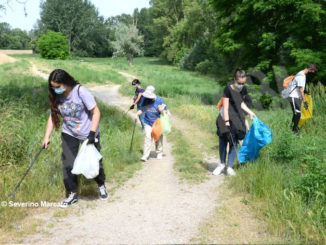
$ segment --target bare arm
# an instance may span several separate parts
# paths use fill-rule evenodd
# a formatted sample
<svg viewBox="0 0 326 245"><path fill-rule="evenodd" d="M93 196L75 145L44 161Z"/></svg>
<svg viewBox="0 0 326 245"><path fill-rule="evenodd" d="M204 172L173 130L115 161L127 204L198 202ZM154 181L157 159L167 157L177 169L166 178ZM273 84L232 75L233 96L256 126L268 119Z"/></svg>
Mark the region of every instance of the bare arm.
<svg viewBox="0 0 326 245"><path fill-rule="evenodd" d="M136 105L139 101L142 95L142 93L139 93L138 96L134 102L134 105Z"/></svg>
<svg viewBox="0 0 326 245"><path fill-rule="evenodd" d="M225 121L227 126L230 126L229 117L229 112L228 114L229 108L229 98L227 98L223 97L223 113L224 121Z"/></svg>
<svg viewBox="0 0 326 245"><path fill-rule="evenodd" d="M92 122L91 131L96 132L99 125L101 115L100 112L99 108L97 106L95 107L91 110L90 111L92 115Z"/></svg>
<svg viewBox="0 0 326 245"><path fill-rule="evenodd" d="M45 134L44 139L42 145L43 147L48 148L49 140L50 142L50 137L52 133L54 128L51 115L50 115L47 122Z"/></svg>
<svg viewBox="0 0 326 245"><path fill-rule="evenodd" d="M241 104L241 109L243 110L249 114L251 119L254 117L256 117L255 113L252 112L243 101Z"/></svg>
<svg viewBox="0 0 326 245"><path fill-rule="evenodd" d="M304 102L306 102L305 98L304 91L303 87L299 87L299 91Z"/></svg>

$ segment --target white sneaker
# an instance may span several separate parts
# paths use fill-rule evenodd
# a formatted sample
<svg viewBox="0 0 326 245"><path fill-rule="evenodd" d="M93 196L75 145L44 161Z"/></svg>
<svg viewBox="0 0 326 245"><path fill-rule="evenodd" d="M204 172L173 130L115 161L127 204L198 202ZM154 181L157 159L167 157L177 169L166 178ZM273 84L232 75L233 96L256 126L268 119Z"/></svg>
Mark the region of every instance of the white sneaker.
<svg viewBox="0 0 326 245"><path fill-rule="evenodd" d="M235 176L236 174L234 170L230 167L228 167L227 170L227 175L231 176Z"/></svg>
<svg viewBox="0 0 326 245"><path fill-rule="evenodd" d="M163 158L163 154L162 153L158 153L160 154L157 154L157 160L161 160Z"/></svg>
<svg viewBox="0 0 326 245"><path fill-rule="evenodd" d="M73 193L71 192L66 200L61 203L60 203L59 207L62 208L67 208L69 206L75 205L78 201L78 197L77 193Z"/></svg>
<svg viewBox="0 0 326 245"><path fill-rule="evenodd" d="M147 159L143 157L142 156L141 161L146 162L147 162Z"/></svg>
<svg viewBox="0 0 326 245"><path fill-rule="evenodd" d="M213 172L212 174L214 175L218 175L221 174L221 173L224 169L225 168L225 164L219 164Z"/></svg>
<svg viewBox="0 0 326 245"><path fill-rule="evenodd" d="M105 186L106 185L103 185L99 187L99 195L101 200L107 200L109 197L109 193L108 195L107 190Z"/></svg>

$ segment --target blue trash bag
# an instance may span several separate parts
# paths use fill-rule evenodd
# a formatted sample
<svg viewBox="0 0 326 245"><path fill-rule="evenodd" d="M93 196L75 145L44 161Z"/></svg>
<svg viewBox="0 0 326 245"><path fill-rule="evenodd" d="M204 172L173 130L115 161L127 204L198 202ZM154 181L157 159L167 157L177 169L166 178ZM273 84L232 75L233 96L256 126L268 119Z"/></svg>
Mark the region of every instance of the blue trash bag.
<svg viewBox="0 0 326 245"><path fill-rule="evenodd" d="M241 164L246 162L249 161L253 161L257 159L259 155L259 151L260 151L262 147L271 143L272 141L272 131L268 128L269 127L257 118L253 118L253 124L250 129L245 138L238 154L238 159Z"/></svg>

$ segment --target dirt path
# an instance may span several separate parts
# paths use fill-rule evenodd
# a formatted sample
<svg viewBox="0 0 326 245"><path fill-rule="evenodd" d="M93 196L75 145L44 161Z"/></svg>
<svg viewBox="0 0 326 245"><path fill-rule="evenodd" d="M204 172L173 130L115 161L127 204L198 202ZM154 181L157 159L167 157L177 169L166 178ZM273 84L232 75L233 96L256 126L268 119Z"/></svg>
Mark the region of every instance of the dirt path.
<svg viewBox="0 0 326 245"><path fill-rule="evenodd" d="M13 63L17 61L15 58L8 56L8 55L1 52L0 53L0 65L8 63Z"/></svg>
<svg viewBox="0 0 326 245"><path fill-rule="evenodd" d="M33 50L0 50L0 53L8 55L15 54L33 54Z"/></svg>
<svg viewBox="0 0 326 245"><path fill-rule="evenodd" d="M18 241L30 244L149 244L197 243L203 240L202 236L206 224L212 224L211 219L216 220L216 211L223 204L220 187L224 180L223 176L212 176L208 171L207 179L204 183L193 185L181 183L174 169L174 159L171 152L173 146L164 137L164 151L165 157L161 160L151 159L130 179L121 188L116 191L109 201L89 200L82 198L77 205L70 208L69 212L53 210L33 217L42 221L42 225L37 228L37 232ZM254 217L246 217L245 221L240 214L242 210L238 207L232 220L227 216L217 216L218 222L214 224L218 229L220 224L228 224L221 227L229 233L218 231L204 240L213 243L226 243L230 242L247 243L254 240L250 238L255 236L254 242L263 242L258 238L263 237L258 232L257 224ZM96 97L103 102L126 111L130 103L130 99L119 94L120 85L114 86L97 86L89 88ZM123 74L130 80L135 77L131 75ZM234 219L239 222L238 227L234 227ZM232 233L235 228L238 234ZM235 203L240 204L239 199ZM223 221L228 218L228 222ZM228 203L232 209L232 205Z"/></svg>
<svg viewBox="0 0 326 245"><path fill-rule="evenodd" d="M43 225L39 227L37 233L26 238L23 242L37 244L71 243L102 244L113 243L126 244L189 243L197 232L201 221L212 214L216 207L218 196L214 189L223 182L223 177L217 178L210 177L205 183L191 186L180 182L173 168L174 160L171 154L171 145L164 139L164 151L165 157L161 160L151 159L144 165L143 169L137 172L133 178L127 181L123 187L116 191L110 201L98 201L82 200L74 209L79 209L76 212L60 218L43 216L37 217L43 220ZM118 92L120 86L98 86L89 88L97 98L108 104L125 110L130 103L130 98L123 97Z"/></svg>

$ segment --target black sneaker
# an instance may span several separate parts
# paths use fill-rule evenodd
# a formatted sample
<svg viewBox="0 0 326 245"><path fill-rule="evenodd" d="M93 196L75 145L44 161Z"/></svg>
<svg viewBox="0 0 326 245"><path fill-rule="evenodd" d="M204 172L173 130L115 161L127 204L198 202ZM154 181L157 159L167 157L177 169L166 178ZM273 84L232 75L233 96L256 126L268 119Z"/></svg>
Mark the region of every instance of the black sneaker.
<svg viewBox="0 0 326 245"><path fill-rule="evenodd" d="M106 189L105 185L103 185L99 187L99 195L101 200L106 200L110 197L109 196Z"/></svg>
<svg viewBox="0 0 326 245"><path fill-rule="evenodd" d="M61 203L60 207L63 208L67 208L67 207L77 203L78 201L78 197L77 193L73 193L71 192L66 200Z"/></svg>

